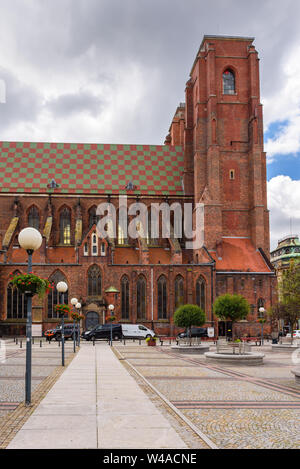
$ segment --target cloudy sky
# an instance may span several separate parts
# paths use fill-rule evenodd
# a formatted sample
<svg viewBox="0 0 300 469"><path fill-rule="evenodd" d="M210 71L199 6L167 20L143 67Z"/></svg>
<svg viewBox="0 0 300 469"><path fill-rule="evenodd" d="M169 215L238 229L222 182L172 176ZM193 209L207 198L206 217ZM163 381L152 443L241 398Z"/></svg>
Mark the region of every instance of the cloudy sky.
<svg viewBox="0 0 300 469"><path fill-rule="evenodd" d="M268 157L268 194L271 213L271 247L275 248L277 239L293 232L300 234L300 30L299 26L300 8L299 0L233 0L73 0L0 0L0 140L162 144L168 131L169 125L178 103L184 100L184 89L194 59L204 34L255 36L255 44L261 60L261 91L264 107L265 147Z"/></svg>

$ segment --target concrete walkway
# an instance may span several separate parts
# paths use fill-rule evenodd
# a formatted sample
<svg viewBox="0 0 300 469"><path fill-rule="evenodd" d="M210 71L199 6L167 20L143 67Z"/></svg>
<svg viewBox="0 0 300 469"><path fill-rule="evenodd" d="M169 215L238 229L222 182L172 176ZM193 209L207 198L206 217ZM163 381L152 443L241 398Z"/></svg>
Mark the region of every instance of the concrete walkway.
<svg viewBox="0 0 300 469"><path fill-rule="evenodd" d="M84 343L79 352L72 362L6 449L90 449L103 448L107 449L140 448L169 448L182 449L187 447L183 441L167 420L149 399L136 382L129 374L106 343L97 343L95 347Z"/></svg>

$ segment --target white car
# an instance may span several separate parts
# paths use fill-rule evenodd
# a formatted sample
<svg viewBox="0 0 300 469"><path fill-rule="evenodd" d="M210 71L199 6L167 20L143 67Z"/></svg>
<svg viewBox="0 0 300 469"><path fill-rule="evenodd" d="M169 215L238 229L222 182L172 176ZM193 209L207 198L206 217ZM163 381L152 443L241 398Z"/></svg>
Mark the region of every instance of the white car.
<svg viewBox="0 0 300 469"><path fill-rule="evenodd" d="M122 329L123 337L126 338L144 338L151 337L155 336L155 335L154 331L149 329L146 327L142 325L136 324L122 324Z"/></svg>
<svg viewBox="0 0 300 469"><path fill-rule="evenodd" d="M294 330L293 333L293 337L296 338L300 338L300 330Z"/></svg>

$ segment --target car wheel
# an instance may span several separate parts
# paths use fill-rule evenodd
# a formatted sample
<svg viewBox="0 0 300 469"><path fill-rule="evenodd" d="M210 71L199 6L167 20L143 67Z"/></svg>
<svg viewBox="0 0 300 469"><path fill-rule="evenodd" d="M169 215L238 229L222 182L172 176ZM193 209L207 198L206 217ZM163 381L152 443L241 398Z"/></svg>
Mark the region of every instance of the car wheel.
<svg viewBox="0 0 300 469"><path fill-rule="evenodd" d="M120 336L118 335L114 335L113 338L113 340L120 340Z"/></svg>

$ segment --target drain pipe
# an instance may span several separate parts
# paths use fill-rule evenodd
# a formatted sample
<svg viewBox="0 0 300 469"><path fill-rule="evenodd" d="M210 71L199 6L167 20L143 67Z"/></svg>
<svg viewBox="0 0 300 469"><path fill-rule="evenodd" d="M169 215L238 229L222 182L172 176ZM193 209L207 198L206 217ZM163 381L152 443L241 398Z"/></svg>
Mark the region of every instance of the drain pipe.
<svg viewBox="0 0 300 469"><path fill-rule="evenodd" d="M153 268L151 268L151 313L152 325L153 323L154 316L153 311L154 300L153 296L154 292L153 294Z"/></svg>

